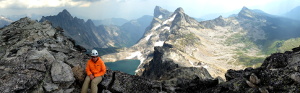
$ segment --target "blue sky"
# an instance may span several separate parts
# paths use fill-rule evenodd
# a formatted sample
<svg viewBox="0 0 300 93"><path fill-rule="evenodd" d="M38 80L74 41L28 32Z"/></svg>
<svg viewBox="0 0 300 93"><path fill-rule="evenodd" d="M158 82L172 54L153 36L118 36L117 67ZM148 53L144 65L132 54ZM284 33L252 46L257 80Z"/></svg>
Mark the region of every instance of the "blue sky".
<svg viewBox="0 0 300 93"><path fill-rule="evenodd" d="M60 12L64 9L67 9L72 15L81 18L88 19L95 19L118 18L124 18L129 20L138 18L144 15L153 15L153 11L155 6L159 6L172 12L178 7L182 7L186 14L190 15L191 17L200 18L203 16L216 13L225 13L229 12L238 11L244 6L245 6L251 9L259 9L268 13L271 14L277 15L285 13L298 6L300 6L300 0L0 0L0 15L8 16L15 15L27 15L29 16L33 14L44 15L44 16L55 15Z"/></svg>

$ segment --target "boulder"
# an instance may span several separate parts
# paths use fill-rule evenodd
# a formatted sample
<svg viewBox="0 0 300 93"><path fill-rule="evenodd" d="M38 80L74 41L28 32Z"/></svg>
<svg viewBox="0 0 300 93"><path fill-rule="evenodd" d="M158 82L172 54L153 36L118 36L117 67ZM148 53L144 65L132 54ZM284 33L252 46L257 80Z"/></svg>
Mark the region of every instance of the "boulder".
<svg viewBox="0 0 300 93"><path fill-rule="evenodd" d="M289 77L295 81L295 82L300 83L300 73L298 72L294 73Z"/></svg>
<svg viewBox="0 0 300 93"><path fill-rule="evenodd" d="M58 89L58 85L50 83L45 83L43 87L46 91L46 92L50 92Z"/></svg>
<svg viewBox="0 0 300 93"><path fill-rule="evenodd" d="M74 75L70 66L60 61L56 61L58 62L53 62L51 70L51 76L54 83L57 83L63 85L64 88L68 88L75 80Z"/></svg>
<svg viewBox="0 0 300 93"><path fill-rule="evenodd" d="M148 79L138 76L133 75L129 75L129 74L117 71L114 71L108 70L101 83L100 88L105 89L102 91L106 91L108 90L112 92L125 92L129 93L136 92L134 93L141 92L145 92L145 91L149 92L156 93L160 91L160 88L156 88L152 86L155 84L159 84L159 83L153 80Z"/></svg>
<svg viewBox="0 0 300 93"><path fill-rule="evenodd" d="M76 67L75 65L72 69L72 71L76 80L80 80L78 81L83 82L86 76L86 74L85 69L78 65Z"/></svg>
<svg viewBox="0 0 300 93"><path fill-rule="evenodd" d="M204 92L213 92L217 93L224 92L252 92L271 93L275 92L288 93L295 93L300 92L299 87L300 73L299 75L298 69L300 62L298 57L299 51L298 53L299 46L298 48L294 48L293 51L288 51L284 53L276 53L266 58L262 66L254 69L252 68L247 68L244 70L228 70L225 77L226 77L227 81L219 84L216 86L208 89Z"/></svg>
<svg viewBox="0 0 300 93"><path fill-rule="evenodd" d="M28 51L28 54L26 54L27 56L26 62L31 63L40 64L44 64L48 67L50 67L50 66L55 60L54 56L46 49L42 49L44 50L32 50ZM41 67L43 68L42 65ZM38 68L37 66L36 68Z"/></svg>
<svg viewBox="0 0 300 93"><path fill-rule="evenodd" d="M64 53L60 52L58 52L58 54L57 52L55 56L54 54L55 59L58 61L62 61L63 62L68 58Z"/></svg>

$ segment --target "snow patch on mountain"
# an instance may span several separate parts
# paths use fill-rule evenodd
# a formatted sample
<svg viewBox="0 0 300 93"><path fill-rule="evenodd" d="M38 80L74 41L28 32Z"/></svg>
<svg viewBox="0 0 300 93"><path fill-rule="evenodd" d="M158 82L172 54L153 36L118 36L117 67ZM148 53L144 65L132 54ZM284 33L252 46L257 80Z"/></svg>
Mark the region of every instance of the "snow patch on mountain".
<svg viewBox="0 0 300 93"><path fill-rule="evenodd" d="M167 30L170 32L170 28L171 27L167 26L163 28L162 31Z"/></svg>
<svg viewBox="0 0 300 93"><path fill-rule="evenodd" d="M149 40L153 33L150 34L146 36L146 40Z"/></svg>
<svg viewBox="0 0 300 93"><path fill-rule="evenodd" d="M159 42L155 42L154 46L163 46L164 42L165 41L157 41Z"/></svg>
<svg viewBox="0 0 300 93"><path fill-rule="evenodd" d="M166 20L162 23L163 25L169 22L172 22L175 18L177 14L174 14L172 17Z"/></svg>
<svg viewBox="0 0 300 93"><path fill-rule="evenodd" d="M0 16L0 19L4 20L11 23L12 21L13 23L13 21L6 18L2 16Z"/></svg>
<svg viewBox="0 0 300 93"><path fill-rule="evenodd" d="M161 27L161 24L160 24L156 25L156 26L152 28L152 30L156 30L157 28Z"/></svg>
<svg viewBox="0 0 300 93"><path fill-rule="evenodd" d="M161 19L163 18L161 14L158 18Z"/></svg>
<svg viewBox="0 0 300 93"><path fill-rule="evenodd" d="M130 53L132 54L124 59L133 59L134 57L138 57L142 56L142 53L139 51L135 51L137 52Z"/></svg>

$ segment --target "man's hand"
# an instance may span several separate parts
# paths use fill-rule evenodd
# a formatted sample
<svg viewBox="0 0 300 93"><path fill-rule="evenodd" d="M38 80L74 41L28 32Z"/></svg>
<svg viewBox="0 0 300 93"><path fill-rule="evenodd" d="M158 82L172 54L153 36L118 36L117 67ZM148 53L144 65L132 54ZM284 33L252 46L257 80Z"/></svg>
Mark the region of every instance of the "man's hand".
<svg viewBox="0 0 300 93"><path fill-rule="evenodd" d="M90 79L93 80L95 78L93 74L89 75Z"/></svg>

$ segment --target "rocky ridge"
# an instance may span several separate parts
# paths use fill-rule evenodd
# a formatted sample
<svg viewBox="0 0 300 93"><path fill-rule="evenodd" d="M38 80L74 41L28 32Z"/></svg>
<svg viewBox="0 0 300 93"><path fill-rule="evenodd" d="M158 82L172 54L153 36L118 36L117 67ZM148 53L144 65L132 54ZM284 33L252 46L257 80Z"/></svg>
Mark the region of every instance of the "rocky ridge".
<svg viewBox="0 0 300 93"><path fill-rule="evenodd" d="M53 26L62 28L65 30L64 34L72 38L76 41L76 44L83 46L88 49L97 48L124 47L129 47L133 45L141 38L145 31L145 30L150 23L153 17L149 16L144 16L138 19L129 21L127 22L124 18L122 24L116 25L108 24L100 25L94 24L95 20L94 21L90 20L90 19L85 22L84 20L76 17L72 17L72 15L66 10L61 11L58 15L42 17L43 18L39 21L41 22L47 20L51 22ZM122 21L122 19L111 19L117 21ZM90 41L91 42L86 42L86 41Z"/></svg>
<svg viewBox="0 0 300 93"><path fill-rule="evenodd" d="M67 10L63 10L63 11L54 16L50 16L42 17L40 21L41 22L45 21L47 20L51 22L54 27L60 27L64 29L64 34L69 37L73 38L76 42L77 45L80 45L90 50L93 48L99 48L118 47L124 47L130 45L132 43L126 35L128 33L123 32L119 27L119 26L110 25L110 26L101 25L96 27L92 20L87 20L86 22L82 19L75 17L72 16Z"/></svg>

